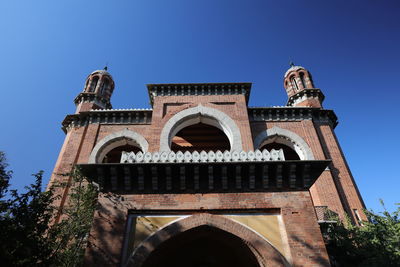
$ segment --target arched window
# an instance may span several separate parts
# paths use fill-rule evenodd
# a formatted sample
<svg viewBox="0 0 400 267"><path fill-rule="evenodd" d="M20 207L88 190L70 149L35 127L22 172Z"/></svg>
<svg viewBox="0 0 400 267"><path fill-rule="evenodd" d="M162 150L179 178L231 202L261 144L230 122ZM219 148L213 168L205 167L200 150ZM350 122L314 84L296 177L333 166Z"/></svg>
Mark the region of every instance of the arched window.
<svg viewBox="0 0 400 267"><path fill-rule="evenodd" d="M141 149L137 147L130 144L125 144L127 145L122 145L114 148L107 153L104 157L102 163L120 163L121 159L122 152L124 151L128 152L132 152L136 153L140 151L141 151Z"/></svg>
<svg viewBox="0 0 400 267"><path fill-rule="evenodd" d="M101 87L100 94L102 95L104 94L106 89L108 88L109 84L109 80L105 78L103 82Z"/></svg>
<svg viewBox="0 0 400 267"><path fill-rule="evenodd" d="M179 151L191 151L189 152L198 151L215 151L219 150L221 151L230 150L230 143L228 138L223 131L215 127L203 123L199 123L184 128L179 131L172 139L171 146L171 150L176 152Z"/></svg>
<svg viewBox="0 0 400 267"><path fill-rule="evenodd" d="M306 85L305 79L305 75L304 72L300 72L300 79L303 86L303 88L307 88Z"/></svg>
<svg viewBox="0 0 400 267"><path fill-rule="evenodd" d="M91 80L90 86L88 92L94 92L96 88L99 78L98 76L94 76Z"/></svg>
<svg viewBox="0 0 400 267"><path fill-rule="evenodd" d="M295 76L292 76L290 79L292 86L294 90L294 91L298 91L299 89L298 84L297 84Z"/></svg>

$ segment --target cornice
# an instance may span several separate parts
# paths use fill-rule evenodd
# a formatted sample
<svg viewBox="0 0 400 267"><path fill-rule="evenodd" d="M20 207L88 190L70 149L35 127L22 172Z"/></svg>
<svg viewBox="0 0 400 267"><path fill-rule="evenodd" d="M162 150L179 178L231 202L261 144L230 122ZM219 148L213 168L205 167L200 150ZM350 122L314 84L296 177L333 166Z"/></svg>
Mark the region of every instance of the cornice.
<svg viewBox="0 0 400 267"><path fill-rule="evenodd" d="M105 98L101 97L94 93L89 93L83 92L79 94L74 100L75 105L78 105L79 103L86 102L94 102L100 106L101 106L107 109L112 109L112 105L111 105L110 101Z"/></svg>
<svg viewBox="0 0 400 267"><path fill-rule="evenodd" d="M293 121L312 120L316 122L327 123L331 124L334 129L338 125L338 120L333 110L329 110L317 108L305 107L271 107L267 108L257 107L248 108L249 121Z"/></svg>
<svg viewBox="0 0 400 267"><path fill-rule="evenodd" d="M292 106L307 99L308 99L312 98L320 100L321 105L324 100L325 97L321 90L316 88L311 88L313 89L304 89L301 91L288 98L287 106Z"/></svg>
<svg viewBox="0 0 400 267"><path fill-rule="evenodd" d="M151 124L152 116L152 109L110 109L108 110L95 110L68 115L65 118L62 123L62 128L64 132L68 131L73 127L80 127L85 126L89 124L134 124Z"/></svg>
<svg viewBox="0 0 400 267"><path fill-rule="evenodd" d="M183 84L149 84L147 85L151 106L154 102L154 97L161 96L183 96L224 95L245 95L246 99L246 103L248 103L250 93L251 89L251 83L187 83Z"/></svg>

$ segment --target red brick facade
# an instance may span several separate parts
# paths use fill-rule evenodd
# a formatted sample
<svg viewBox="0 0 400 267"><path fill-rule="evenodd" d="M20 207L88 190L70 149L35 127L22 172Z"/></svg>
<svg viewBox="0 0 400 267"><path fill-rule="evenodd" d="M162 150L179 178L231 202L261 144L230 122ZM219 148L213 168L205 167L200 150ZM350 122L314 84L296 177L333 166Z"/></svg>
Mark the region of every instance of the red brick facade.
<svg viewBox="0 0 400 267"><path fill-rule="evenodd" d="M333 112L322 108L323 95L314 86L310 74L302 67L291 67L284 82L290 99L286 108L249 108L247 103L250 90L250 84L211 84L149 85L149 94L153 105L152 110L98 110L112 107L109 101L114 87L111 76L105 71L94 72L89 76L84 91L76 98L77 114L67 116L63 123L66 136L50 182L70 179L59 174L68 173L75 164L89 164L93 168L101 167L98 157L113 141L113 136L125 131L142 137L146 141L134 140L145 152L155 153L166 149L162 145L162 138L173 138L167 134L163 136L166 127L187 124L194 118L223 130L231 141L231 147L240 145L242 151L254 151L269 138L281 138L281 143L290 146L299 153L300 161L312 162L331 160L328 168L318 174L312 188L289 185L289 179L297 179L301 172L283 171L283 186L258 188L262 165L241 167L243 176L248 174L256 186L244 183L229 192L213 188L211 192L167 192L152 182L152 192L143 193L130 191L108 192L100 189L99 206L95 213L93 225L85 258L87 266L97 265L106 266L140 266L153 251L166 240L185 231L204 225L220 229L243 240L254 254L259 266L329 266L329 261L317 220L314 206L325 206L343 219L346 212L354 222L359 222L355 210L364 218L362 211L364 205L335 135L336 117ZM131 211L147 213L152 211L182 213L191 215L160 230L150 237L131 255L127 256L128 262L123 262L124 244L128 234L127 219ZM230 220L223 214L234 213L267 213L272 210L283 220L280 235L287 248L283 256L256 232ZM214 178L201 171L200 175L219 183L224 171L215 162ZM293 72L303 85L296 91L289 85ZM161 183L166 178L158 165L153 170L159 170L157 175L153 173L153 178ZM68 197L68 188L61 193L60 212ZM97 74L99 83L96 90L90 87ZM127 163L119 166L127 170L137 163ZM293 161L291 168L300 168L299 161ZM125 174L125 180L130 175L139 177L140 173ZM183 116L187 110L194 110L192 114ZM169 164L175 168L180 166L178 162ZM308 174L301 175L304 182ZM172 181L179 179L172 174ZM112 174L104 179L113 179ZM111 170L114 165L106 164ZM183 175L180 179L190 179ZM193 171L185 170L187 175ZM104 78L108 83L103 86ZM125 140L118 137L114 140Z"/></svg>

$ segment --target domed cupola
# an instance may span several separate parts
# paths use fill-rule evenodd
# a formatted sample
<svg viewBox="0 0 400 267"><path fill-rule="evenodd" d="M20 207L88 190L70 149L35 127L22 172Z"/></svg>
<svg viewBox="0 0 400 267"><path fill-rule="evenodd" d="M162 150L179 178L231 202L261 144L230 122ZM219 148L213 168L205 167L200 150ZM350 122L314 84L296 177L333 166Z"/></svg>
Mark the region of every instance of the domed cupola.
<svg viewBox="0 0 400 267"><path fill-rule="evenodd" d="M291 63L291 67L287 70L284 76L284 87L289 97L287 105L288 106L313 107L317 107L321 108L324 97L320 89L315 89L311 74L308 70L301 66L297 66Z"/></svg>
<svg viewBox="0 0 400 267"><path fill-rule="evenodd" d="M114 82L111 74L107 70L107 66L102 70L97 70L93 72L87 77L83 92L80 93L75 99L75 103L77 107L76 114L82 111L86 111L94 109L111 109L112 107L110 100L114 89Z"/></svg>

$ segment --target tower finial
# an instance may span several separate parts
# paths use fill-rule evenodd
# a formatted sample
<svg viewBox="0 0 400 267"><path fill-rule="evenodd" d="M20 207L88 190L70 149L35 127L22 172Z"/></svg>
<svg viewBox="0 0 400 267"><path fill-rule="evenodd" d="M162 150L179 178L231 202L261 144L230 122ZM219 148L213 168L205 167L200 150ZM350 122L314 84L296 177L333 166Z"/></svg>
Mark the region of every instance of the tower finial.
<svg viewBox="0 0 400 267"><path fill-rule="evenodd" d="M103 68L106 72L108 69L108 62L106 62L105 67Z"/></svg>
<svg viewBox="0 0 400 267"><path fill-rule="evenodd" d="M290 58L289 63L289 65L292 67L296 65L294 63Z"/></svg>

